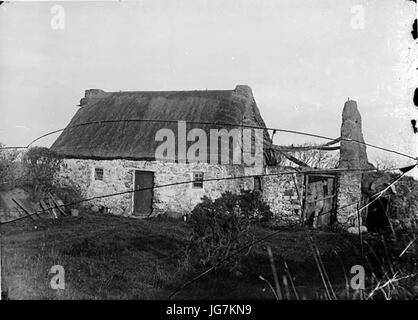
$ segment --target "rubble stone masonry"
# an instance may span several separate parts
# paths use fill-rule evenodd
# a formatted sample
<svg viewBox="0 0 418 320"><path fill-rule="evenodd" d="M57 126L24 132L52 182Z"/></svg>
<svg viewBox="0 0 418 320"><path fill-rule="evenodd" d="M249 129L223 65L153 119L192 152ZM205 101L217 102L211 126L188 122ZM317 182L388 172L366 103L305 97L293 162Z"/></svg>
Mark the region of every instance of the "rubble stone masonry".
<svg viewBox="0 0 418 320"><path fill-rule="evenodd" d="M153 215L166 214L177 217L189 213L204 195L214 199L226 191L237 193L242 189L250 190L254 189L254 179L250 178L213 181L205 181L202 188L193 188L192 183L188 183L165 187L157 187L167 184L185 181L193 181L193 172L204 172L204 179L222 178L234 176L255 175L266 173L272 173L284 170L276 167L260 168L248 168L241 166L218 165L203 163L179 163L156 161L109 160L71 159L65 159L57 178L61 185L74 187L80 190L84 198L89 198L123 192L133 191L134 187L133 183L135 170L152 171L154 175L153 206ZM261 178L262 184L263 198L270 206L274 214L285 221L294 221L300 218L300 204L295 187L293 177L289 174ZM129 216L133 215L133 192L86 201L85 206L106 206L111 214ZM94 168L103 168L103 180L94 180ZM302 181L299 177L297 181Z"/></svg>
<svg viewBox="0 0 418 320"><path fill-rule="evenodd" d="M344 105L342 116L341 135L342 139L341 144L340 151L339 168L352 169L370 169L374 167L368 161L366 149L362 132L362 125L361 116L359 112L355 101L349 100ZM358 215L357 207L361 205L362 193L361 192L362 178L362 172L353 170L340 173L338 182L337 201L337 221L346 228L361 225L362 221L357 219Z"/></svg>

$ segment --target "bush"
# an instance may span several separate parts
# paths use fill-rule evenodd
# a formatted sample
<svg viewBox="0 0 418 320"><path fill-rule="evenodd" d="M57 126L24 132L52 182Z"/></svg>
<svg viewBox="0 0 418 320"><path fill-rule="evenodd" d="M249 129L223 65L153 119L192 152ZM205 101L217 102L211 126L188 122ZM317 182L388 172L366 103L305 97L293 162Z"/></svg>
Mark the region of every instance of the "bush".
<svg viewBox="0 0 418 320"><path fill-rule="evenodd" d="M47 148L43 147L31 147L25 154L23 158L23 164L27 178L27 186L32 194L35 198L43 196L45 192L52 189L55 175L59 169L61 164L61 159L53 152Z"/></svg>
<svg viewBox="0 0 418 320"><path fill-rule="evenodd" d="M411 177L405 177L395 185L396 190L396 194L392 194L389 198L390 213L393 218L401 219L416 218L418 211L418 182Z"/></svg>
<svg viewBox="0 0 418 320"><path fill-rule="evenodd" d="M192 234L188 250L192 265L198 268L204 268L216 266L217 269L233 271L239 268L242 255L238 254L230 259L223 261L226 257L235 253L246 244L253 239L253 235L251 231L252 224L259 222L266 222L272 215L268 205L263 202L259 193L251 191L243 191L239 194L233 194L228 191L221 195L221 197L213 201L204 195L201 202L192 210L189 222L192 228Z"/></svg>
<svg viewBox="0 0 418 320"><path fill-rule="evenodd" d="M22 169L21 163L18 159L20 155L21 151L17 150L0 150L0 188L8 190L12 189L19 185L19 181L24 177L24 173ZM0 147L4 146L0 142Z"/></svg>

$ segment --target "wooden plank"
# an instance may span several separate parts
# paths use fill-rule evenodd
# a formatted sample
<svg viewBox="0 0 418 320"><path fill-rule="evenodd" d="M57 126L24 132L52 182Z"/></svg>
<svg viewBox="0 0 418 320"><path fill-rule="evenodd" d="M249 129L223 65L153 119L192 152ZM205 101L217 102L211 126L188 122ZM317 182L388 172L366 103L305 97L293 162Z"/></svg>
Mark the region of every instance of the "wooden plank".
<svg viewBox="0 0 418 320"><path fill-rule="evenodd" d="M335 178L335 175L323 173L308 173L306 174L313 177L324 178Z"/></svg>
<svg viewBox="0 0 418 320"><path fill-rule="evenodd" d="M55 207L53 202L51 198L49 198L48 201L47 205L48 205L52 212L54 216L54 217L58 218L59 212Z"/></svg>
<svg viewBox="0 0 418 320"><path fill-rule="evenodd" d="M58 199L56 202L59 207L60 208L61 208L65 215L71 215L71 213L65 212L66 211L62 209L64 207L64 203L63 201Z"/></svg>
<svg viewBox="0 0 418 320"><path fill-rule="evenodd" d="M57 209L58 209L61 214L65 216L66 216L66 214L63 209L62 209L58 203L58 202L55 198L51 193L49 193L50 197L52 200L56 208Z"/></svg>
<svg viewBox="0 0 418 320"><path fill-rule="evenodd" d="M335 196L332 200L331 206L333 207L331 209L330 224L332 224L337 221L337 196ZM337 178L334 178L332 184L332 193L337 193Z"/></svg>
<svg viewBox="0 0 418 320"><path fill-rule="evenodd" d="M44 200L40 200L40 205L43 211L48 212L52 217L57 219L58 217L54 214L50 208L45 202Z"/></svg>
<svg viewBox="0 0 418 320"><path fill-rule="evenodd" d="M340 148L340 146L315 146L297 147L277 146L273 146L272 149L274 150L278 150L286 152L303 151L317 150L332 151L339 150Z"/></svg>
<svg viewBox="0 0 418 320"><path fill-rule="evenodd" d="M302 167L305 167L310 168L310 166L304 162L283 151L279 149L274 149L274 150L281 154L289 160L293 162Z"/></svg>
<svg viewBox="0 0 418 320"><path fill-rule="evenodd" d="M301 207L301 210L303 205L302 201L298 186L297 183L296 178L295 176L297 175L292 175L292 177L294 184L296 190L299 203Z"/></svg>
<svg viewBox="0 0 418 320"><path fill-rule="evenodd" d="M298 151L319 150L326 150L331 151L340 149L340 146L329 147L341 141L343 139L340 137L321 145L300 146L286 146L272 145L272 149L283 151Z"/></svg>
<svg viewBox="0 0 418 320"><path fill-rule="evenodd" d="M304 175L303 182L302 199L302 223L305 224L306 219L307 221L306 210L306 204L308 180L310 178L306 175Z"/></svg>
<svg viewBox="0 0 418 320"><path fill-rule="evenodd" d="M312 203L316 202L330 199L336 196L336 194L334 194L332 195L326 196L321 198L309 201L306 202L308 203Z"/></svg>
<svg viewBox="0 0 418 320"><path fill-rule="evenodd" d="M26 214L34 221L36 221L36 220L33 216L33 215L29 213L29 211L24 208L18 201L13 198L12 197L12 201L16 204L18 205L18 207L22 209L25 213ZM35 215L37 215L36 211L34 214Z"/></svg>

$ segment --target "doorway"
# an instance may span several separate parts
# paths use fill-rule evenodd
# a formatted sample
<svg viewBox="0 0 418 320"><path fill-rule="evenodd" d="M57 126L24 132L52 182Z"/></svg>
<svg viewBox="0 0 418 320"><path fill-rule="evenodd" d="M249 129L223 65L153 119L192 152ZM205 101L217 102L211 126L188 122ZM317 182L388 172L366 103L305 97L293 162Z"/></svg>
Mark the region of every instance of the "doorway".
<svg viewBox="0 0 418 320"><path fill-rule="evenodd" d="M303 220L307 225L315 227L328 226L332 224L335 220L336 206L336 178L334 175L320 174L306 174L304 181L304 199L302 215Z"/></svg>
<svg viewBox="0 0 418 320"><path fill-rule="evenodd" d="M148 216L152 213L153 195L154 173L150 171L144 171L136 170L134 178L134 206L133 215L138 216Z"/></svg>

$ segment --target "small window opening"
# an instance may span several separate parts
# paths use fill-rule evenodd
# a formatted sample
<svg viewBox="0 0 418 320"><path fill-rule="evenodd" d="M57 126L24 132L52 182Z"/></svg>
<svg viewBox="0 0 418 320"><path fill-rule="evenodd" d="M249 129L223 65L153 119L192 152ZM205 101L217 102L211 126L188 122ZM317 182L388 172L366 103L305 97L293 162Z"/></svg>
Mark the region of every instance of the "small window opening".
<svg viewBox="0 0 418 320"><path fill-rule="evenodd" d="M262 184L261 177L257 176L258 177L254 177L254 191L262 192Z"/></svg>
<svg viewBox="0 0 418 320"><path fill-rule="evenodd" d="M103 180L104 171L103 168L95 168L95 176L94 174L95 180Z"/></svg>
<svg viewBox="0 0 418 320"><path fill-rule="evenodd" d="M194 188L203 188L203 172L194 172L193 187Z"/></svg>

